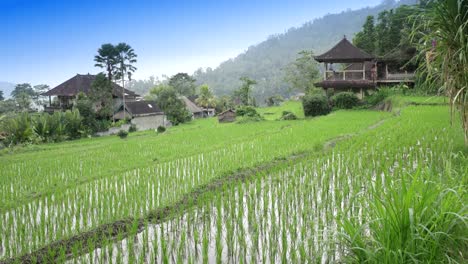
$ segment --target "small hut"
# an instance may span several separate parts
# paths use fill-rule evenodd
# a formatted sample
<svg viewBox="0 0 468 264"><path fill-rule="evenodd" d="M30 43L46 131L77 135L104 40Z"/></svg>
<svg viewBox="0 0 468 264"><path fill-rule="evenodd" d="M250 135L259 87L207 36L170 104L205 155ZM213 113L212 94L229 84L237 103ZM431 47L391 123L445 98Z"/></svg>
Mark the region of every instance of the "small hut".
<svg viewBox="0 0 468 264"><path fill-rule="evenodd" d="M234 122L236 118L236 112L234 110L230 109L227 110L219 114L218 115L218 120L221 124L222 123Z"/></svg>

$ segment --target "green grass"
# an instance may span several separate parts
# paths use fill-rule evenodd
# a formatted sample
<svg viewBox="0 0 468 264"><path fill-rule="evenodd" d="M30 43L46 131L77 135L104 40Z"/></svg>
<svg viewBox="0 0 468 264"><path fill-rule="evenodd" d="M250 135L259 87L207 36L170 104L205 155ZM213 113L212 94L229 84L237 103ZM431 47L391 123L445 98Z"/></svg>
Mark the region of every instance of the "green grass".
<svg viewBox="0 0 468 264"><path fill-rule="evenodd" d="M304 114L302 106L302 103L299 101L286 101L279 106L267 107L263 107L257 108L257 111L267 120L277 120L281 118L282 116L282 112L285 111L289 111L293 113L299 118L304 118Z"/></svg>
<svg viewBox="0 0 468 264"><path fill-rule="evenodd" d="M374 111L339 111L318 118L289 121L275 121L285 109L301 116L301 102L289 102L279 107L259 108L260 114L272 113L265 122L219 124L215 118L199 120L169 129L163 135L150 131L132 133L124 140L113 136L18 148L12 153L5 152L0 157L0 241L9 241L1 244L0 259L19 256L51 243L127 217L143 217L149 212L177 203L185 195L226 175L281 159L287 162L230 185L221 185L200 197L194 210L174 213L174 218L155 227L148 223L139 235L119 245L119 255L111 258L116 262L123 259L141 261L143 257L160 260L168 258L180 259L193 258L225 260L226 253L236 260L246 256L244 262L275 262L288 259L293 262L321 262L323 258L331 262L342 260L378 262L407 261L409 257L423 262L436 255L457 260L466 232L462 227L466 222L466 150L459 125L450 126L448 106L405 106L399 115ZM420 102L441 100L416 97L399 97L399 101ZM407 224L409 211L421 216L413 226ZM335 141L333 150L322 151L326 141ZM289 161L288 157L300 153L307 154L303 159ZM110 242L103 250L111 255L116 245ZM423 231L436 222L430 234Z"/></svg>

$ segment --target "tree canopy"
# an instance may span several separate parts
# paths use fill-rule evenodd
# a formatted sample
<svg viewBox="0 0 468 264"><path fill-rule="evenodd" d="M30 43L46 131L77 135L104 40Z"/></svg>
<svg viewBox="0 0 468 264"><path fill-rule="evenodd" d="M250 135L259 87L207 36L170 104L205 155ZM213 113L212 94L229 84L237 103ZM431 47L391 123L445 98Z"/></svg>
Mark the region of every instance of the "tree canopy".
<svg viewBox="0 0 468 264"><path fill-rule="evenodd" d="M312 88L319 75L318 66L317 62L314 60L312 51L305 50L298 53L299 56L292 62L287 66L285 76L285 80L290 84L293 89L305 92Z"/></svg>
<svg viewBox="0 0 468 264"><path fill-rule="evenodd" d="M196 80L188 74L186 73L178 73L176 74L170 78L168 84L175 89L175 90L179 95L190 96L194 95L195 94L196 84L195 85Z"/></svg>
<svg viewBox="0 0 468 264"><path fill-rule="evenodd" d="M177 93L173 87L166 84L161 84L150 90L150 94L147 99L155 100L159 108L163 110L169 120L175 125L186 122L191 119L190 113L186 110L185 105L179 98Z"/></svg>
<svg viewBox="0 0 468 264"><path fill-rule="evenodd" d="M201 85L199 88L198 98L195 101L197 104L198 105L205 108L212 108L216 106L216 101L212 91L209 86L205 84L206 85Z"/></svg>

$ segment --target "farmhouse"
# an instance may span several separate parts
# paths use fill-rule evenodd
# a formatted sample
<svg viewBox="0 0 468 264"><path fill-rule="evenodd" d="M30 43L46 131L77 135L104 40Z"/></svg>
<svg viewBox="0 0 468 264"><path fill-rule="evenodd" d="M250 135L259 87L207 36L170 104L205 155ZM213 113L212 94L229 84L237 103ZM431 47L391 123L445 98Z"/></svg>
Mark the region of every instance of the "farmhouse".
<svg viewBox="0 0 468 264"><path fill-rule="evenodd" d="M63 111L72 108L78 94L81 93L88 95L91 90L91 86L97 75L86 74L86 75L77 74L77 75L68 80L52 89L40 95L49 97L49 104L44 106L44 111L51 113L57 111ZM114 106L117 107L122 103L123 99L123 93L125 93L125 101L135 101L139 95L130 90L124 89L120 86L112 82L113 91L112 91ZM55 97L55 100L52 100L52 97Z"/></svg>
<svg viewBox="0 0 468 264"><path fill-rule="evenodd" d="M221 123L234 122L236 118L236 112L234 110L230 109L227 110L219 114L218 115L218 121Z"/></svg>
<svg viewBox="0 0 468 264"><path fill-rule="evenodd" d="M328 51L318 56L313 57L317 61L324 64L323 80L314 85L327 89L353 91L358 93L362 99L365 90L374 89L379 86L405 83L410 85L414 85L414 69L405 69L401 67L395 67L399 64L395 60L395 56L388 55L378 58L358 48L351 43L344 37L341 41Z"/></svg>
<svg viewBox="0 0 468 264"><path fill-rule="evenodd" d="M179 97L184 103L186 107L187 110L192 114L192 118L198 118L213 117L215 114L215 109L213 108L204 108L199 106L195 103L194 102L195 97L190 98L183 96Z"/></svg>
<svg viewBox="0 0 468 264"><path fill-rule="evenodd" d="M126 118L131 119L131 123L135 125L138 130L142 130L155 129L160 126L166 126L166 117L163 111L159 108L155 102L151 101L135 101L131 102L125 102L125 111L122 103L113 117L113 118L117 120L122 120Z"/></svg>

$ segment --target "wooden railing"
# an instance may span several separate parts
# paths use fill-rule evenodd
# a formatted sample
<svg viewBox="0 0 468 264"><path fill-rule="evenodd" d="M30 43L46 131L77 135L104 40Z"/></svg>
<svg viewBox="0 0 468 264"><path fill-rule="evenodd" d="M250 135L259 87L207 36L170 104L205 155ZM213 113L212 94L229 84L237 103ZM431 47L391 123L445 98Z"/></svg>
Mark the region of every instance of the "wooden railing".
<svg viewBox="0 0 468 264"><path fill-rule="evenodd" d="M348 70L344 71L326 71L326 80L363 80L367 78L364 78L363 74L366 74L361 70Z"/></svg>

